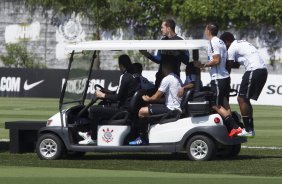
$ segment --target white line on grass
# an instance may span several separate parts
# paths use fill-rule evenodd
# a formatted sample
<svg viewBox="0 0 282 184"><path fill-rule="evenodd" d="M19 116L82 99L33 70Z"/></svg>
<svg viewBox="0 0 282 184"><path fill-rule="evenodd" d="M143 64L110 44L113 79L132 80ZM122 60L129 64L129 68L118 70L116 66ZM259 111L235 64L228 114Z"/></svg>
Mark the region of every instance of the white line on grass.
<svg viewBox="0 0 282 184"><path fill-rule="evenodd" d="M7 139L0 139L0 142L9 142L11 140Z"/></svg>
<svg viewBox="0 0 282 184"><path fill-rule="evenodd" d="M242 146L242 148L251 149L262 149L275 150L282 150L282 147L265 147L251 146Z"/></svg>

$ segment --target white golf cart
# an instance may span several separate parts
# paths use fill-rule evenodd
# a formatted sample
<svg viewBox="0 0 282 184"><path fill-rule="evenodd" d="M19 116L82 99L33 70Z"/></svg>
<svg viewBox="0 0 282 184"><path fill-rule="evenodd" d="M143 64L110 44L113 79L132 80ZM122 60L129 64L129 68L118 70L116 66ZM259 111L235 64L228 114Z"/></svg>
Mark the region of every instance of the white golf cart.
<svg viewBox="0 0 282 184"><path fill-rule="evenodd" d="M36 147L36 152L40 159L52 160L57 159L66 154L78 155L82 155L86 152L165 152L172 153L185 152L190 160L209 160L219 154L230 156L235 156L239 154L241 147L241 143L247 142L245 138L239 137L230 138L221 116L211 111L210 102L211 92L207 90L194 90L186 91L181 104L182 112L174 112L154 117L150 120L150 124L148 128L148 145L141 145L134 146L128 145L128 143L133 124L138 118L138 112L144 92L140 90L136 92L131 101L128 110L117 114L109 120L99 123L97 134L97 143L88 145L80 145L77 143L81 140L78 135L80 128L92 122L88 118L88 108L93 105L96 105L97 99L94 94L89 102L87 92L92 85L89 84L93 65L98 50L108 50L114 52L118 50L193 50L206 49L207 43L205 40L183 40L179 41L163 40L159 41L151 40L123 40L121 41L95 41L85 42L74 45L69 45L70 57L68 71L61 95L59 106L60 112L48 119L46 127L40 129L39 136ZM85 57L77 57L84 51L89 52L93 52L93 56L85 61ZM233 114L240 122L240 117L234 113ZM104 88L95 84L95 89L100 88Z"/></svg>

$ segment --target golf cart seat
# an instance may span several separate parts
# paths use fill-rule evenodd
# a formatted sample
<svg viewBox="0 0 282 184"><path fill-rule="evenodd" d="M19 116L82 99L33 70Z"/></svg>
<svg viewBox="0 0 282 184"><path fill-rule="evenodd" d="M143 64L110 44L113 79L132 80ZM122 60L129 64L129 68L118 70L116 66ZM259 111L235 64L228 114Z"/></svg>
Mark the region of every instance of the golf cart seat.
<svg viewBox="0 0 282 184"><path fill-rule="evenodd" d="M155 115L148 117L151 119L160 119L155 121L150 125L155 124L163 124L171 122L176 121L182 117L187 117L188 115L188 105L187 107L188 102L191 98L191 97L193 90L185 90L183 95L182 100L180 105L181 111L177 110L174 110L167 113Z"/></svg>
<svg viewBox="0 0 282 184"><path fill-rule="evenodd" d="M113 116L110 120L105 121L101 124L106 125L127 125L138 118L138 113L140 108L143 106L142 97L145 93L145 91L143 90L137 90L131 99L127 110L119 112Z"/></svg>

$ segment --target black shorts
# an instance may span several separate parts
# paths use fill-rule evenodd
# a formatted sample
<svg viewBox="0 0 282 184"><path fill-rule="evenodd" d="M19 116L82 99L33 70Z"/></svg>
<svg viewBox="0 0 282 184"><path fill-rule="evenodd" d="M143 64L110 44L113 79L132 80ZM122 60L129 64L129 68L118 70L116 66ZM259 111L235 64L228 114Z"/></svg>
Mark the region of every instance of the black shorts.
<svg viewBox="0 0 282 184"><path fill-rule="evenodd" d="M248 99L250 99L257 100L266 82L268 73L266 69L257 69L253 71L247 71L244 73L240 87L239 94L238 96Z"/></svg>
<svg viewBox="0 0 282 184"><path fill-rule="evenodd" d="M149 104L148 109L149 109L149 113L150 115L154 115L166 113L171 111L170 109L165 106L167 105L161 104Z"/></svg>
<svg viewBox="0 0 282 184"><path fill-rule="evenodd" d="M213 100L212 105L219 105L223 106L224 98L224 97L228 100L229 100L230 86L230 77L228 77L228 78L212 80L211 83L211 90L214 94L214 96Z"/></svg>

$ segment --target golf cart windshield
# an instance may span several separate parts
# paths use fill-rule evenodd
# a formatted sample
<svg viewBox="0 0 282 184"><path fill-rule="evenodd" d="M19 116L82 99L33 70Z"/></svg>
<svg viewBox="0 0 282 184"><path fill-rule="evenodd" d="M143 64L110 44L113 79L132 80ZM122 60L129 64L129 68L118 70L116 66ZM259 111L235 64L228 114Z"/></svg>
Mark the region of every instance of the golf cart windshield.
<svg viewBox="0 0 282 184"><path fill-rule="evenodd" d="M72 106L80 104L84 104L85 96L85 94L87 90L88 81L92 70L93 60L91 60L91 57L92 53L88 52L79 53L75 53L73 52L71 56L68 71L68 75L66 79L63 87L62 94L60 102L61 102L61 108L63 105L63 109L65 109L69 106Z"/></svg>

